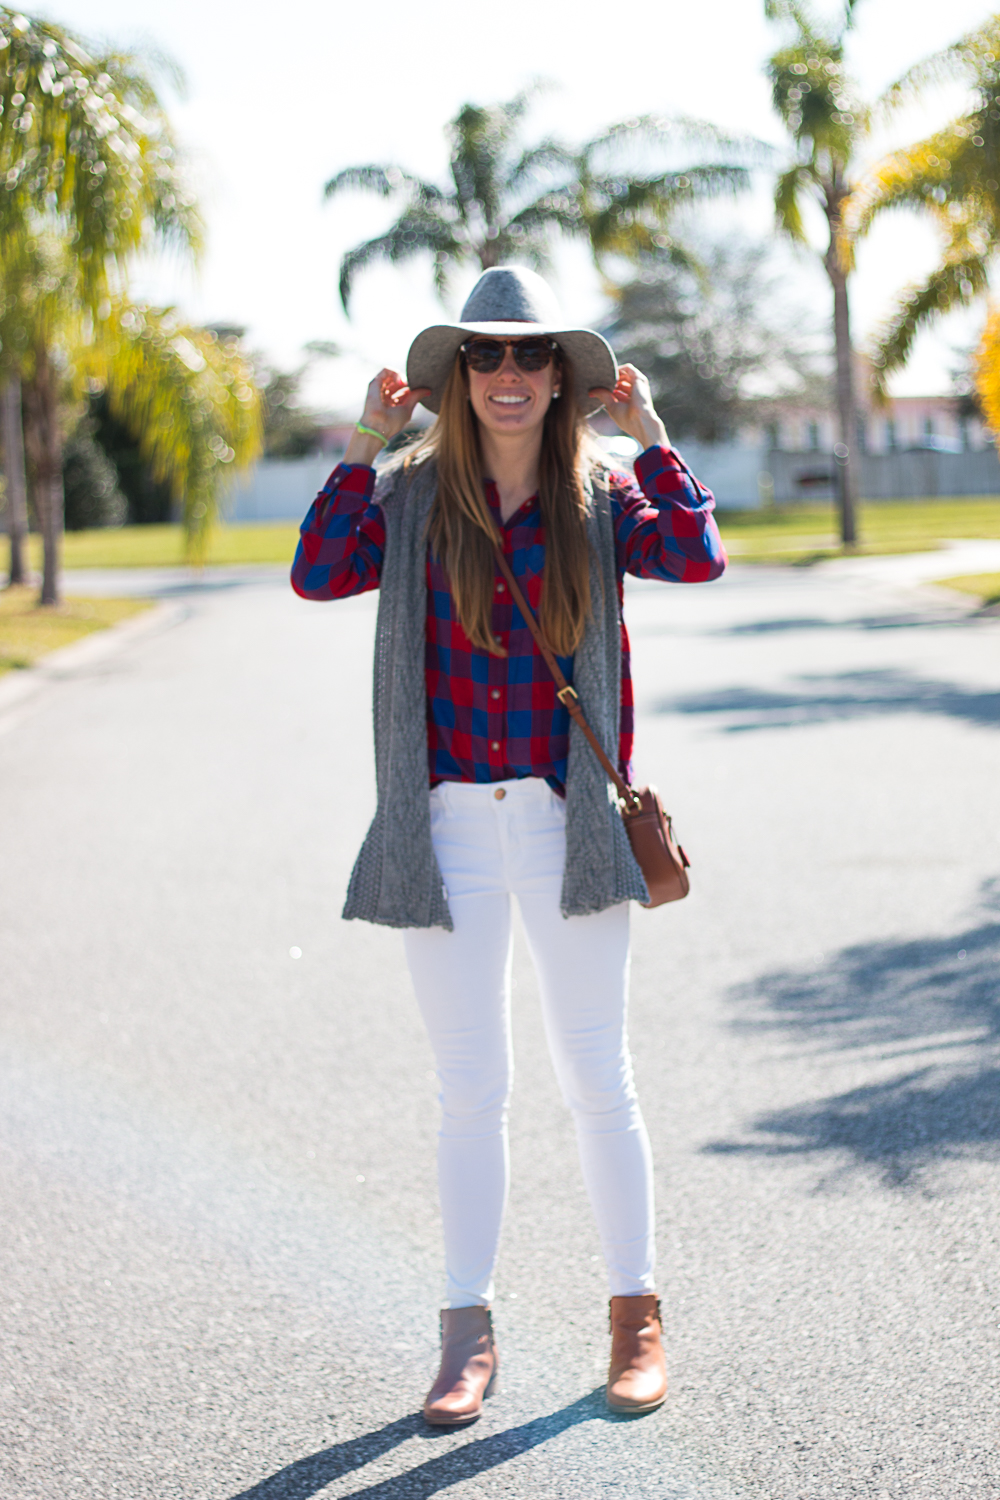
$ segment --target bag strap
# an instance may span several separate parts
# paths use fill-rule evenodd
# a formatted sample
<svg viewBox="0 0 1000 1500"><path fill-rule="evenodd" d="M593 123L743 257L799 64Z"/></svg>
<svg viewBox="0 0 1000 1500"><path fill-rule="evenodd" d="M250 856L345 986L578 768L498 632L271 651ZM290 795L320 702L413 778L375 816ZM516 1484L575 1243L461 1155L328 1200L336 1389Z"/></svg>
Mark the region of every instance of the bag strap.
<svg viewBox="0 0 1000 1500"><path fill-rule="evenodd" d="M557 696L584 735L602 767L613 784L624 807L631 810L638 810L640 804L635 792L626 783L608 757L585 717L576 691L567 681L541 630L540 626L517 581L498 542L494 540L494 558L509 587L512 597L523 617L556 684Z"/></svg>

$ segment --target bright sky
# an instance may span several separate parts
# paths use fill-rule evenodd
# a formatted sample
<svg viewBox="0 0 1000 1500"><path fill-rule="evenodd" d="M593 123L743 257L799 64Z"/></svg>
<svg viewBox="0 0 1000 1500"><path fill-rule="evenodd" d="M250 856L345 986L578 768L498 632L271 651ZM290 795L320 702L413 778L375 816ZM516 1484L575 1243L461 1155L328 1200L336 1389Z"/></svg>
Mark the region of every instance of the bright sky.
<svg viewBox="0 0 1000 1500"><path fill-rule="evenodd" d="M246 325L251 341L287 368L298 364L308 340L332 340L349 355L315 368L308 393L322 405L353 413L371 376L382 363L402 368L410 339L443 311L433 294L427 260L369 271L358 278L349 321L337 300L338 261L347 248L385 228L395 215L391 204L355 194L322 204L322 183L345 165L392 160L422 176L445 180L447 150L442 128L463 102L507 99L534 76L554 82L531 119L534 130L581 141L612 121L647 112L699 116L782 145L761 66L781 34L763 21L763 0L633 0L623 8L592 0L536 0L527 11L459 0L385 1L380 5L248 0L146 0L138 24L135 0L44 0L43 13L90 38L152 45L179 61L188 79L187 98L170 102L178 133L189 154L208 226L208 250L196 272L176 264L149 268L134 291L177 304L192 320ZM860 0L848 61L866 93L873 96L910 64L980 24L989 12L988 0ZM859 344L885 314L895 292L934 264L936 240L929 227L911 215L885 219L862 248L853 287L854 327ZM920 342L910 367L894 387L902 394L948 390L954 348L974 339L979 315L959 314ZM558 289L568 315L593 323L605 308L597 279L581 246L567 246L557 254ZM922 135L961 107L961 93L951 92L898 119L878 148ZM791 260L789 292L805 312L827 316L828 283L807 260ZM770 232L770 208L764 182L757 192L725 208L723 221L758 236ZM450 313L457 313L474 273L456 281Z"/></svg>

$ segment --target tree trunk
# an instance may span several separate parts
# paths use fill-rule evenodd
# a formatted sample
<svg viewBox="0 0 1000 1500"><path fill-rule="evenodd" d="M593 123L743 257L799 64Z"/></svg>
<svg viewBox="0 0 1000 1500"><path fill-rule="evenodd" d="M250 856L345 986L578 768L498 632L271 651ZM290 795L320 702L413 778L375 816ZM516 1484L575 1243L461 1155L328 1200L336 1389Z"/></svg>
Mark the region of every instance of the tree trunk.
<svg viewBox="0 0 1000 1500"><path fill-rule="evenodd" d="M856 521L857 491L856 470L852 460L856 434L856 407L854 391L854 374L851 341L847 274L841 265L838 249L839 205L833 214L828 208L831 233L829 246L824 262L834 293L834 325L839 442L836 446L835 455L837 467L841 541L845 547L853 547L857 539Z"/></svg>
<svg viewBox="0 0 1000 1500"><path fill-rule="evenodd" d="M27 530L26 486L22 421L21 384L17 376L11 376L0 389L0 425L2 429L10 551L9 584L13 586L25 583L24 547Z"/></svg>
<svg viewBox="0 0 1000 1500"><path fill-rule="evenodd" d="M54 605L60 603L60 557L64 515L64 501L62 463L62 438L59 420L58 375L44 346L35 350L35 374L24 386L25 439L34 472L36 501L43 538L43 578L39 604Z"/></svg>

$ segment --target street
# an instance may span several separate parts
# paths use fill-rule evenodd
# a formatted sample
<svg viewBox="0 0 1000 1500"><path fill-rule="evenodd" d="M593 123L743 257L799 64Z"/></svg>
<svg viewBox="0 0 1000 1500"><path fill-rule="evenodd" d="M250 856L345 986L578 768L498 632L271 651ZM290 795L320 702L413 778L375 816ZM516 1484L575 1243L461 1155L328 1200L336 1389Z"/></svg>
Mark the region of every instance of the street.
<svg viewBox="0 0 1000 1500"><path fill-rule="evenodd" d="M661 1411L631 1422L606 1413L607 1293L569 1119L555 1088L523 940L516 947L512 1194L497 1287L500 1390L471 1429L433 1434L417 1415L435 1366L442 1267L434 1171L436 1088L397 933L339 919L348 873L375 806L369 693L376 595L327 606L299 601L276 569L174 589L171 622L43 690L0 731L0 1416L2 1500L304 1500L308 1497L522 1497L526 1500L998 1500L1000 1482L1000 624L871 561L806 569L733 568L719 584L690 588L635 584L627 601L638 709L637 777L658 783L693 863L691 899L650 913L635 908L631 1027L639 1090L656 1157L661 1284L672 1393Z"/></svg>

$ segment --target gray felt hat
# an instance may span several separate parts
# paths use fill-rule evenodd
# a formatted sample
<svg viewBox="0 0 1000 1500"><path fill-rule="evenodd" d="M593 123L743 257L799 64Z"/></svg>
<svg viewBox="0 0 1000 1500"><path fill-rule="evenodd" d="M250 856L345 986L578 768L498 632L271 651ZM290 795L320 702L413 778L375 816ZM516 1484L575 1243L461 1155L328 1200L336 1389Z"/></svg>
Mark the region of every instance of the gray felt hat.
<svg viewBox="0 0 1000 1500"><path fill-rule="evenodd" d="M575 397L580 408L587 416L600 409L601 403L587 394L592 387L615 388L618 369L614 354L605 339L595 331L567 326L552 289L537 273L522 267L496 267L485 271L473 289L462 310L459 323L436 324L422 331L411 344L407 360L407 381L411 389L428 386L432 392L421 404L438 413L445 386L459 349L469 335L477 334L502 338L543 334L554 338L572 362L575 376Z"/></svg>

